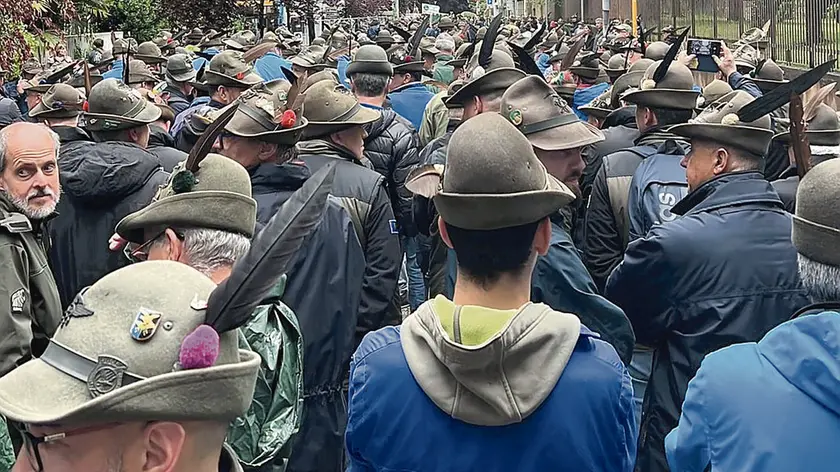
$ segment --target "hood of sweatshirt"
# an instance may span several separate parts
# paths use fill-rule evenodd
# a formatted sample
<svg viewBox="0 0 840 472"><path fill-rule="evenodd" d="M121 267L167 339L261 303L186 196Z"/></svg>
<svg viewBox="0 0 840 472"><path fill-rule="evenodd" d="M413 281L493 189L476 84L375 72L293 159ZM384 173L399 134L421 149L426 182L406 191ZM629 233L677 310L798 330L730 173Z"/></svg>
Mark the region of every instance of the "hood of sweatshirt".
<svg viewBox="0 0 840 472"><path fill-rule="evenodd" d="M536 410L551 393L564 370L580 336L581 324L576 316L555 311L546 305L529 303L517 310L497 310L476 306L458 306L441 295L424 304L401 325L401 343L411 372L427 396L442 410L454 418L474 425L497 426L521 422Z"/></svg>

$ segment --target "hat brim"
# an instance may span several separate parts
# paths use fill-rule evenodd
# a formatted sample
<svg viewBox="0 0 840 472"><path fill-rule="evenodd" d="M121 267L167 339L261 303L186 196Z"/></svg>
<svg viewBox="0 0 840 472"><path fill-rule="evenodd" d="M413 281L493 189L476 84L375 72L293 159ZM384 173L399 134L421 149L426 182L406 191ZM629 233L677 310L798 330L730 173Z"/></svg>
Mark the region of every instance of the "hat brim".
<svg viewBox="0 0 840 472"><path fill-rule="evenodd" d="M393 66L393 70L395 74L398 73L425 72L424 61L414 61Z"/></svg>
<svg viewBox="0 0 840 472"><path fill-rule="evenodd" d="M238 350L240 362L220 365L202 369L182 370L151 377L125 386L103 395L91 399L86 383L62 372L40 359L33 359L0 378L0 414L12 421L33 425L54 424L89 424L94 417L109 421L131 421L140 418L153 418L157 420L196 420L226 417L235 418L247 410L252 398L256 373L260 365L260 356L250 351ZM207 397L207 392L214 392L217 401L213 405L222 406L227 411L209 410L201 399Z"/></svg>
<svg viewBox="0 0 840 472"><path fill-rule="evenodd" d="M226 191L194 191L164 197L125 217L117 224L115 232L129 242L141 244L146 241L144 231L148 229L166 227L190 227L214 229L242 234L250 238L255 233L253 224L256 220L256 203L253 199L239 193Z"/></svg>
<svg viewBox="0 0 840 472"><path fill-rule="evenodd" d="M494 91L505 90L511 85L522 78L526 77L526 73L519 69L507 67L502 68L493 69L482 76L468 82L460 89L445 100L445 104L448 108L451 105L463 106L464 103L473 97Z"/></svg>
<svg viewBox="0 0 840 472"><path fill-rule="evenodd" d="M67 82L67 84L75 88L79 88L84 87L84 76L79 76L74 78ZM91 75L91 86L95 85L103 80L103 77L100 75Z"/></svg>
<svg viewBox="0 0 840 472"><path fill-rule="evenodd" d="M628 69L612 69L607 68L603 69L607 75L611 80L613 82L628 71Z"/></svg>
<svg viewBox="0 0 840 472"><path fill-rule="evenodd" d="M601 69L598 67L570 67L569 71L573 74L586 78L594 79L597 78L600 73Z"/></svg>
<svg viewBox="0 0 840 472"><path fill-rule="evenodd" d="M701 92L690 90L664 89L651 89L647 90L639 90L628 93L620 98L627 102L651 108L665 108L670 109L693 110L696 108L697 98Z"/></svg>
<svg viewBox="0 0 840 472"><path fill-rule="evenodd" d="M569 124L563 125L526 135L526 137L533 147L546 151L555 151L573 149L596 143L604 140L603 133L592 125L586 122L578 120Z"/></svg>
<svg viewBox="0 0 840 472"><path fill-rule="evenodd" d="M243 118L241 114L237 113L225 127L225 130L236 136L244 138L254 139L270 143L291 146L297 143L301 138L305 129L308 125L308 121L302 116L297 126L291 128L253 133L243 132L241 126L247 123L245 123L248 118Z"/></svg>
<svg viewBox="0 0 840 472"><path fill-rule="evenodd" d="M134 58L142 61L147 64L162 64L167 62L167 58L163 57L138 54L134 54Z"/></svg>
<svg viewBox="0 0 840 472"><path fill-rule="evenodd" d="M465 58L460 58L458 59L454 59L446 62L445 65L451 66L455 68L463 68L467 61L467 59Z"/></svg>
<svg viewBox="0 0 840 472"><path fill-rule="evenodd" d="M47 92L52 85L53 84L42 84L24 88L24 92L30 92L34 93L43 94Z"/></svg>
<svg viewBox="0 0 840 472"><path fill-rule="evenodd" d="M303 138L314 138L326 135L356 126L362 126L373 122L377 120L381 117L381 113L376 110L359 105L358 111L343 121L329 122L317 122L309 121L307 126L303 132Z"/></svg>
<svg viewBox="0 0 840 472"><path fill-rule="evenodd" d="M168 69L165 76L177 82L188 82L196 80L197 72L194 68L189 71L177 74L172 73Z"/></svg>
<svg viewBox="0 0 840 472"><path fill-rule="evenodd" d="M349 63L346 70L346 76L358 73L365 73L385 75L392 76L395 68L388 61L371 61L355 60Z"/></svg>
<svg viewBox="0 0 840 472"><path fill-rule="evenodd" d="M836 130L830 130L816 131L806 130L805 134L810 145L825 146L836 146L840 145L840 129ZM772 139L783 143L788 144L791 142L791 135L789 130L785 132L774 135Z"/></svg>
<svg viewBox="0 0 840 472"><path fill-rule="evenodd" d="M592 107L584 105L578 108L579 111L587 115L596 117L597 118L602 119L609 115L614 110L605 108L597 107Z"/></svg>
<svg viewBox="0 0 840 472"><path fill-rule="evenodd" d="M45 118L72 118L80 115L82 112L80 104L78 110L72 110L63 108L55 109L47 108L42 101L29 111L29 116L34 118L38 117Z"/></svg>
<svg viewBox="0 0 840 472"><path fill-rule="evenodd" d="M789 82L789 80L783 80L779 81L755 78L750 79L765 93L769 92L784 84Z"/></svg>
<svg viewBox="0 0 840 472"><path fill-rule="evenodd" d="M773 136L772 131L768 129L739 125L727 125L716 123L687 123L669 127L668 132L688 138L731 146L751 153L756 156L765 156Z"/></svg>
<svg viewBox="0 0 840 472"><path fill-rule="evenodd" d="M546 188L542 190L523 192L511 194L466 194L441 192L434 196L433 201L441 217L447 223L462 229L473 230L492 230L524 225L538 221L555 213L560 209L575 200L576 196L569 188L546 172Z"/></svg>
<svg viewBox="0 0 840 472"><path fill-rule="evenodd" d="M152 123L158 120L162 113L160 109L152 103L144 100L144 109L134 117L126 117L118 115L86 112L82 115L84 115L86 129L93 131L99 131L127 129Z"/></svg>
<svg viewBox="0 0 840 472"><path fill-rule="evenodd" d="M261 77L255 73L249 72L240 79L222 74L208 69L205 72L205 82L209 85L217 85L240 88L246 89L263 81Z"/></svg>

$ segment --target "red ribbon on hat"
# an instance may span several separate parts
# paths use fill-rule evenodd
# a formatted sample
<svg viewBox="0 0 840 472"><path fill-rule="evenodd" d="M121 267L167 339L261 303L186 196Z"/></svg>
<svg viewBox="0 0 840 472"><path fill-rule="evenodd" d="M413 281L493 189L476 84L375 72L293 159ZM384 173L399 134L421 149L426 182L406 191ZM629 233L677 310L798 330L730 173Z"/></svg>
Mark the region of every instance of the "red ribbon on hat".
<svg viewBox="0 0 840 472"><path fill-rule="evenodd" d="M292 128L295 124L296 120L296 116L294 110L286 110L282 115L280 120L280 124L282 128L287 129Z"/></svg>
<svg viewBox="0 0 840 472"><path fill-rule="evenodd" d="M239 72L241 73L237 73L235 77L238 80L242 80L245 76L245 72Z"/></svg>

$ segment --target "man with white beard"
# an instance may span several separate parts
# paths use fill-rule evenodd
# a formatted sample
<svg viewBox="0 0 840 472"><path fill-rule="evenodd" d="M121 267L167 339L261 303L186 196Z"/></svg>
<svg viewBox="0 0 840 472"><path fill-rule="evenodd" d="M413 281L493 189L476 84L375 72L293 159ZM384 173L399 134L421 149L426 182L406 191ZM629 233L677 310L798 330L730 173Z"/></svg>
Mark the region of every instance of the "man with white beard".
<svg viewBox="0 0 840 472"><path fill-rule="evenodd" d="M21 122L12 124L0 130L0 334L0 376L5 375L34 356L39 356L57 329L62 312L55 281L47 262L44 233L44 223L54 212L60 196L59 172L57 162L60 138L45 125Z"/></svg>

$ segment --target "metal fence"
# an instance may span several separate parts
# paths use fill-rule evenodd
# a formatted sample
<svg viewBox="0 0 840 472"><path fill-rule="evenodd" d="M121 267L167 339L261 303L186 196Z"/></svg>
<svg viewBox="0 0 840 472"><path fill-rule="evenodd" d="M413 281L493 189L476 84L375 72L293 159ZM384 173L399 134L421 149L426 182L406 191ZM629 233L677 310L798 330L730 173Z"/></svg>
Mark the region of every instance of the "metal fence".
<svg viewBox="0 0 840 472"><path fill-rule="evenodd" d="M770 22L769 36L771 40L768 52L775 62L796 67L812 67L840 54L840 0L639 0L638 9L645 27L673 25L677 27L691 26L690 36L735 41L746 31ZM619 16L626 18L630 16L628 12Z"/></svg>

